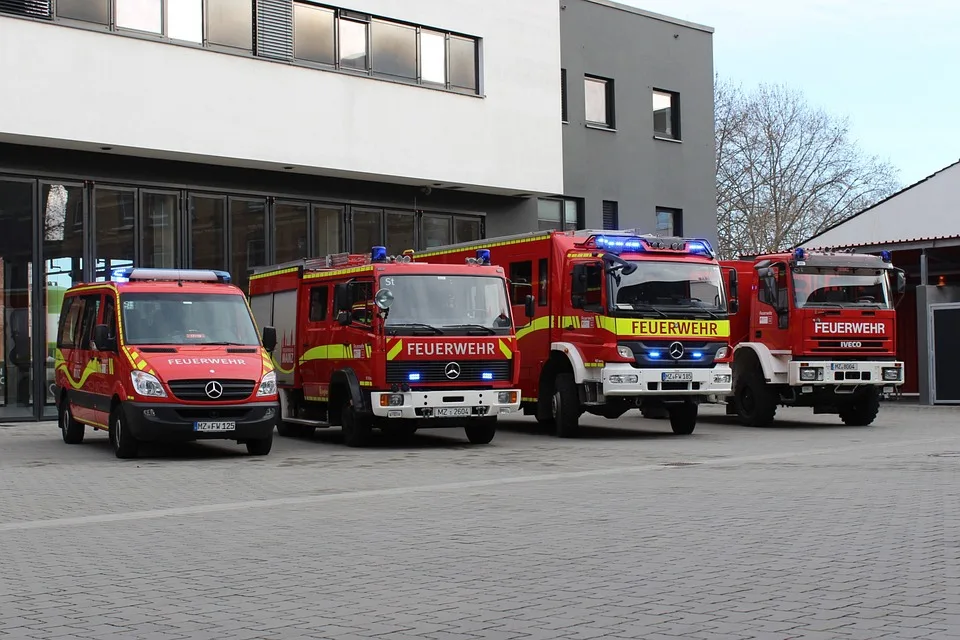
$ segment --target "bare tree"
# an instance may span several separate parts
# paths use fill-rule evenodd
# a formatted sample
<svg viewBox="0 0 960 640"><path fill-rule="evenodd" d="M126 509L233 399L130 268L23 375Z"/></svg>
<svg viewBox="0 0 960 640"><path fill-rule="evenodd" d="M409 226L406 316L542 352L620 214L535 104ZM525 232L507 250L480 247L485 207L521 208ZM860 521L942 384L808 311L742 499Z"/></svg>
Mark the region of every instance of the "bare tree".
<svg viewBox="0 0 960 640"><path fill-rule="evenodd" d="M848 119L834 117L808 104L802 94L782 86L762 85L748 94L741 87L716 79L715 90L717 185L717 207L720 253L727 258L788 249L875 203L899 189L896 171L889 163L863 153L851 138Z"/></svg>

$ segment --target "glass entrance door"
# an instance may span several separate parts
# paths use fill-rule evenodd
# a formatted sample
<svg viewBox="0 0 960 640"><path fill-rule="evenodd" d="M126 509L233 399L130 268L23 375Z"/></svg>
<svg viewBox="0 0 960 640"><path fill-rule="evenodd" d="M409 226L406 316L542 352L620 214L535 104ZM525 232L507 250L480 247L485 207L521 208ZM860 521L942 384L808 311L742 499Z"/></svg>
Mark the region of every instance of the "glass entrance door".
<svg viewBox="0 0 960 640"><path fill-rule="evenodd" d="M34 323L31 312L33 300L33 212L35 182L4 178L0 180L0 238L0 348L0 419L34 417L33 330Z"/></svg>

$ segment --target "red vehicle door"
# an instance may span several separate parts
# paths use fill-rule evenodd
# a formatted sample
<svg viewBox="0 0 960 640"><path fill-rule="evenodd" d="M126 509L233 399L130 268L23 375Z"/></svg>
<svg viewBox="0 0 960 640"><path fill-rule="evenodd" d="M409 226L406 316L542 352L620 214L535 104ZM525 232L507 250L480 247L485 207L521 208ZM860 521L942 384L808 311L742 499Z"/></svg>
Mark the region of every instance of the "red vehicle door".
<svg viewBox="0 0 960 640"><path fill-rule="evenodd" d="M115 387L115 376L119 374L118 359L117 313L116 294L112 292L106 292L100 302L101 310L97 324L105 325L110 342L106 345L97 344L91 339L91 354L93 363L87 385L91 394L92 414L92 421L99 426L108 427L112 395Z"/></svg>
<svg viewBox="0 0 960 640"><path fill-rule="evenodd" d="M355 371L361 386L368 386L372 383L371 354L374 337L374 325L377 321L374 300L374 283L372 275L355 279L343 285L347 288L348 294L350 323L345 325L338 322L331 324L330 349L325 380L329 381L331 375L336 370L350 368Z"/></svg>
<svg viewBox="0 0 960 640"><path fill-rule="evenodd" d="M67 362L69 375L67 381L70 386L71 408L76 419L100 426L94 409L96 396L93 392L93 382L90 378L99 369L92 343L93 330L99 319L102 294L98 292L80 296L79 301L81 305L79 321L73 341L73 347Z"/></svg>
<svg viewBox="0 0 960 640"><path fill-rule="evenodd" d="M792 293L789 283L787 264L783 263L776 263L771 266L776 284L776 290L777 300L770 299L762 279L758 284L757 296L758 304L753 305L751 323L753 330L748 339L752 341L765 343L771 351L789 351L791 343L789 333L789 312ZM781 313L776 310L779 306Z"/></svg>
<svg viewBox="0 0 960 640"><path fill-rule="evenodd" d="M303 285L300 301L298 331L304 356L300 366L301 382L305 400L323 402L328 401L330 372L329 361L330 345L334 335L335 319L330 310L332 284L325 282L318 282L308 285Z"/></svg>

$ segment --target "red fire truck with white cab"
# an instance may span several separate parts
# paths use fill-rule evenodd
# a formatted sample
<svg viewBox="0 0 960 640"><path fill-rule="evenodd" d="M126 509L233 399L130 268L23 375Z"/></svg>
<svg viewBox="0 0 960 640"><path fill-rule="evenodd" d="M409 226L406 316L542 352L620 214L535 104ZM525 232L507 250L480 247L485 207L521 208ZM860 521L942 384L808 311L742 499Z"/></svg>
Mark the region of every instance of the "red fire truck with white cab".
<svg viewBox="0 0 960 640"><path fill-rule="evenodd" d="M727 400L727 414L738 415L742 424L765 427L773 422L778 405L812 407L815 414L838 414L845 425L867 426L877 417L882 393L891 393L904 382L903 362L897 360L894 298L905 291L904 271L893 267L888 251L878 256L845 252L820 252L798 248L792 252L764 255L747 260L723 261L722 266L737 274L745 295L732 319L732 338L734 346L733 393Z"/></svg>
<svg viewBox="0 0 960 640"><path fill-rule="evenodd" d="M687 434L694 432L700 403L715 395L729 395L731 384L728 308L720 266L709 242L701 239L655 237L632 231L585 231L537 232L431 249L415 257L422 260L459 262L476 252L489 252L493 263L507 266L514 309L533 308L532 318L516 329L522 356L520 383L525 413L552 427L559 437L575 436L583 412L615 419L634 407L649 413L668 413L674 433Z"/></svg>
<svg viewBox="0 0 960 640"><path fill-rule="evenodd" d="M407 435L426 427L463 427L470 442L484 445L494 438L498 416L519 411L520 397L517 381L520 363L504 270L477 258L457 265L413 263L409 255L388 256L385 247L376 246L369 255L342 254L266 268L250 277L250 301L257 322L275 327L280 341L279 354L273 353L281 404L280 435L307 436L317 428L341 426L347 446L365 446L374 428L397 435Z"/></svg>

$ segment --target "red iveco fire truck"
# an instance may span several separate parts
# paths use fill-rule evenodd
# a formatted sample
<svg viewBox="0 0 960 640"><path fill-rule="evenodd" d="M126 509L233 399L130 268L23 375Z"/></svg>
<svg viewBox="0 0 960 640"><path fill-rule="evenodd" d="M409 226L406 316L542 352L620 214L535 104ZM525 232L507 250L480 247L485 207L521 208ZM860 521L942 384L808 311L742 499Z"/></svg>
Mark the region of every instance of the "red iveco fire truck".
<svg viewBox="0 0 960 640"><path fill-rule="evenodd" d="M815 414L837 413L846 425L865 426L871 424L878 413L881 393L891 393L904 382L903 363L896 360L894 295L902 294L905 288L904 272L892 266L888 252L880 256L808 251L798 247L794 252L758 256L751 260L725 261L720 264L736 272L749 295L744 297L737 313L732 316L732 340L734 344L733 393L727 400L727 413L754 427L772 424L778 405L812 407Z"/></svg>
<svg viewBox="0 0 960 640"><path fill-rule="evenodd" d="M493 263L507 266L515 309L533 306L532 319L516 329L522 358L520 382L524 412L553 427L559 437L575 436L583 412L616 419L631 408L641 408L647 414L667 411L674 433L689 434L695 430L699 403L717 395L728 395L731 389L728 307L719 264L710 245L706 240L656 237L629 231L588 231L538 232L438 248L421 253L416 259L457 262L477 252L489 253Z"/></svg>
<svg viewBox="0 0 960 640"><path fill-rule="evenodd" d="M397 434L411 434L419 428L463 426L471 443L486 444L494 438L498 416L520 410L518 382L519 357L503 269L475 259L455 265L413 263L409 256L392 257L379 245L368 255L337 254L321 259L269 267L250 278L251 307L260 326L275 326L281 342L279 359L274 355L281 406L280 435L308 436L317 428L341 425L347 446L364 446L375 428Z"/></svg>

